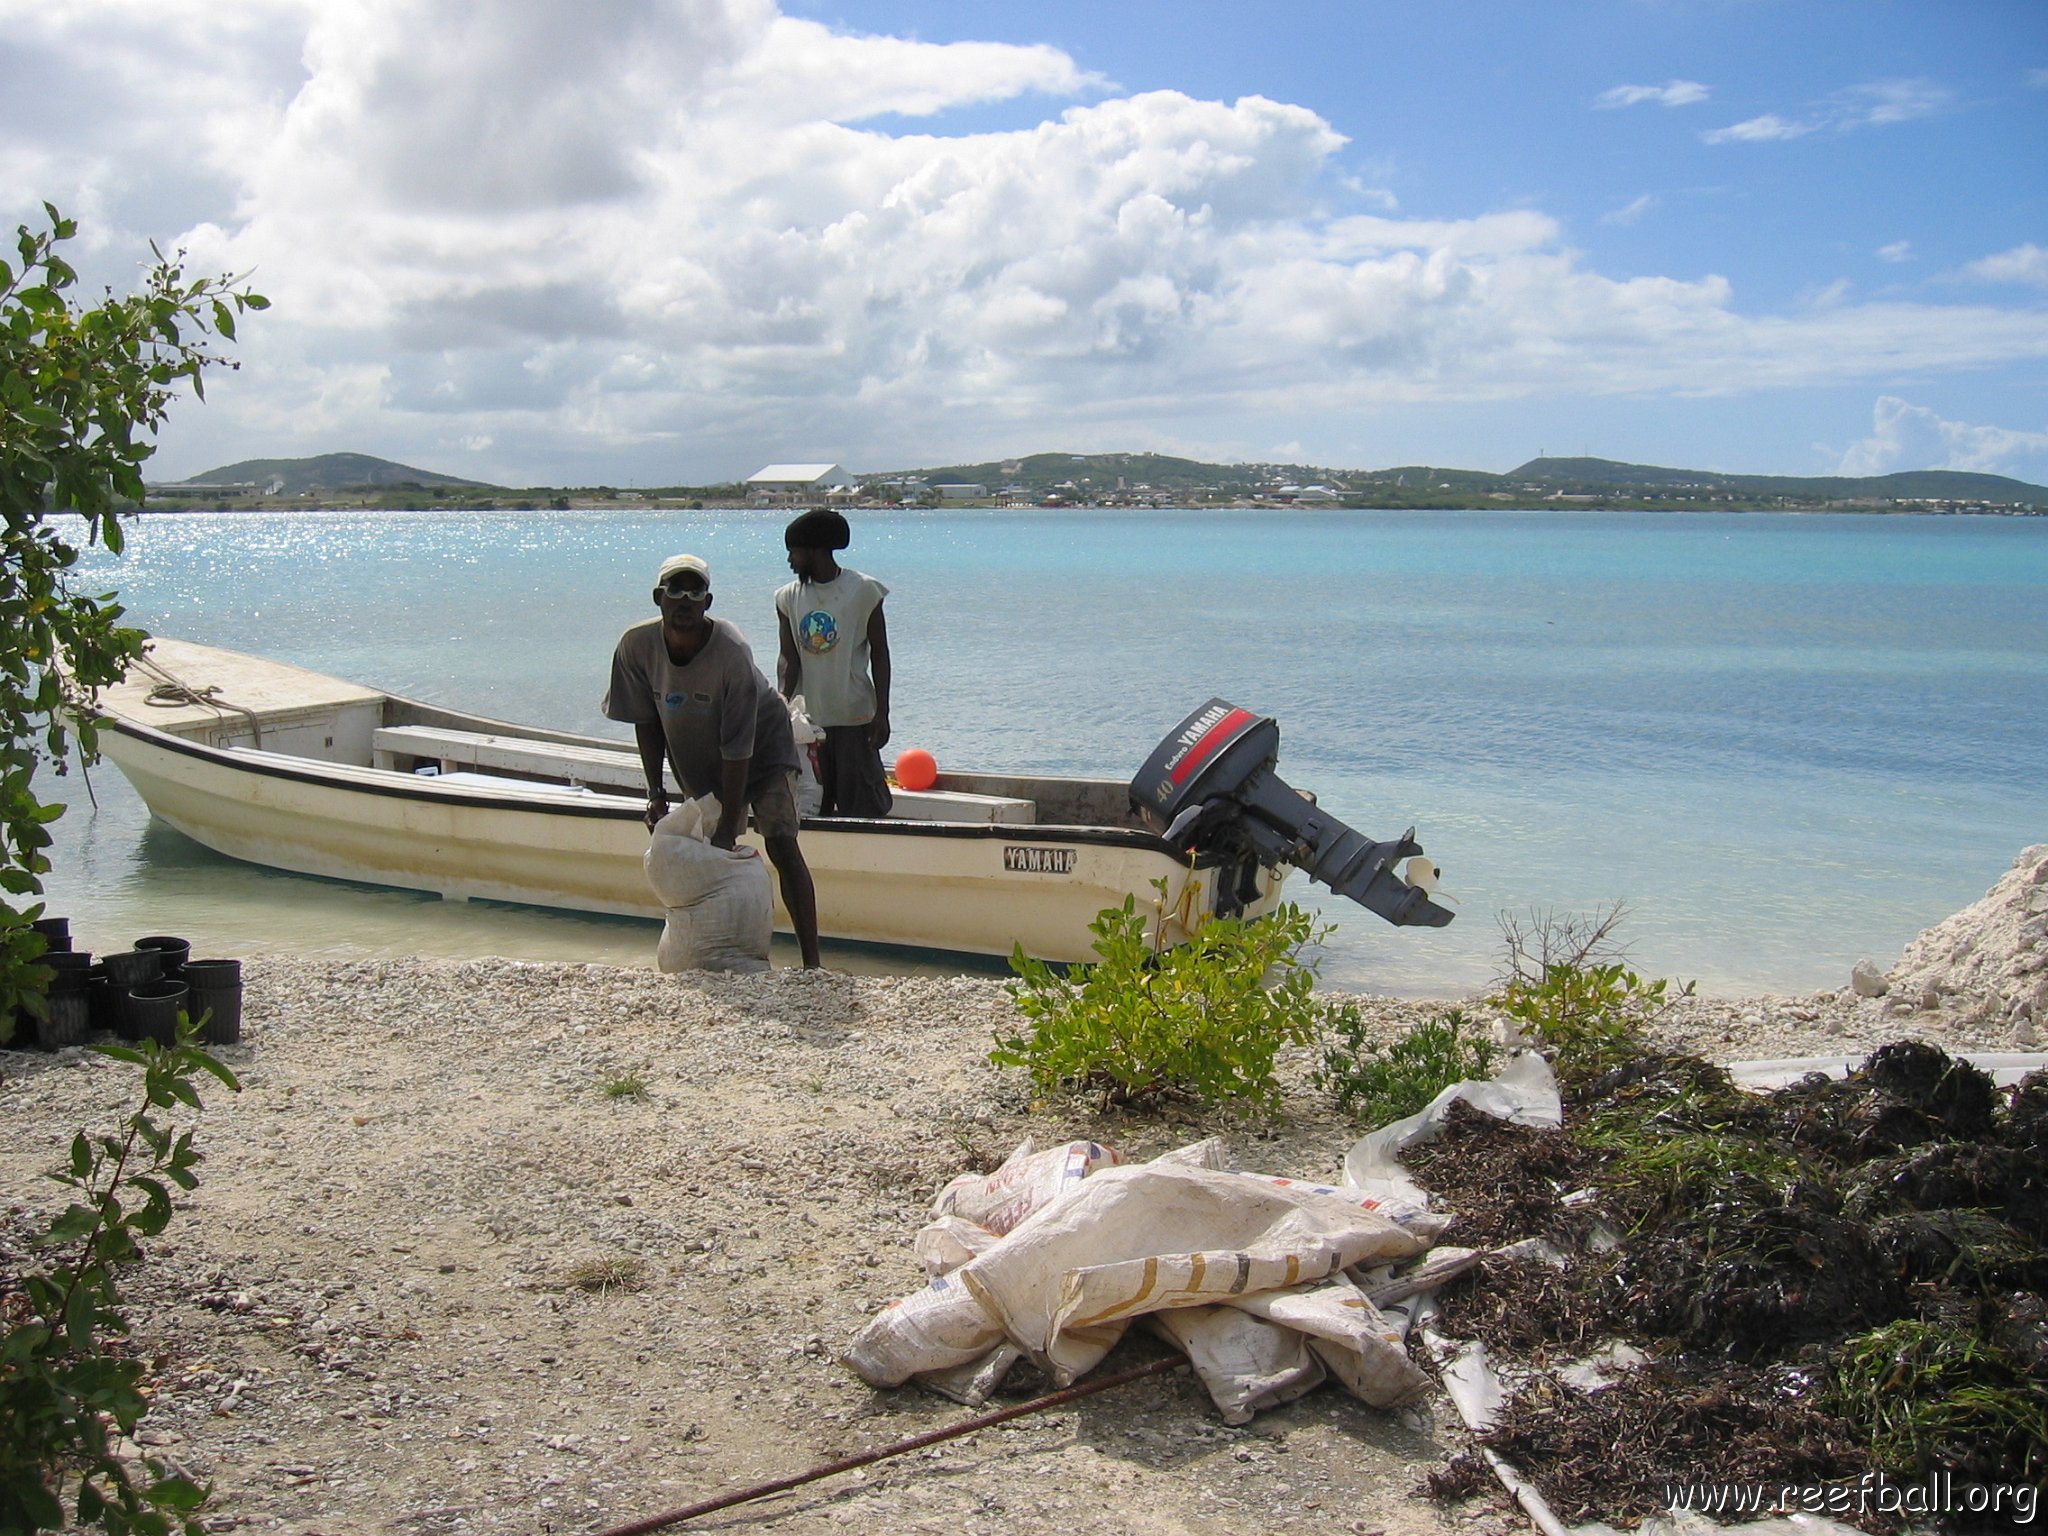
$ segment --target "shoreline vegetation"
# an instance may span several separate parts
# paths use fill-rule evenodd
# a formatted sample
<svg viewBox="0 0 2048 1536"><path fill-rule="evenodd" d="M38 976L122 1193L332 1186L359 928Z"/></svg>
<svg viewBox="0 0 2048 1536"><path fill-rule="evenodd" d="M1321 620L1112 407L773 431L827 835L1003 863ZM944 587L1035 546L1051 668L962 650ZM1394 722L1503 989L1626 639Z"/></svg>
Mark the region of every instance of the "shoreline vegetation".
<svg viewBox="0 0 2048 1536"><path fill-rule="evenodd" d="M1280 509L1730 511L2048 517L2048 488L1999 476L1949 471L1921 471L1869 477L1800 477L1747 475L1635 465L1594 458L1538 458L1504 474L1426 466L1363 471L1277 463L1218 465L1151 454L1039 454L1020 459L859 475L829 499L846 507ZM687 510L753 508L775 511L828 499L820 489L757 488L744 483L660 487L487 485L356 454L333 454L304 459L246 460L179 482L149 484L141 512L341 510Z"/></svg>

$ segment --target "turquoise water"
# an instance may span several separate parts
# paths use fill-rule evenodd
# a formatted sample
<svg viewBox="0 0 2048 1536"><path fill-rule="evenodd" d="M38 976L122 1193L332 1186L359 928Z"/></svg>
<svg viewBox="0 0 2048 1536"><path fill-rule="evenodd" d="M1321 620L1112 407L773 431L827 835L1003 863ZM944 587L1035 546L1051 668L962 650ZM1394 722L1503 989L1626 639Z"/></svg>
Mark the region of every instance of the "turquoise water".
<svg viewBox="0 0 2048 1536"><path fill-rule="evenodd" d="M1414 824L1461 916L1447 931L1399 930L1335 901L1323 974L1347 985L1442 996L1484 985L1501 960L1499 914L1630 906L1621 931L1639 965L1723 991L1838 986L1861 955L1888 965L1911 935L1980 896L2021 848L2048 836L2048 520L1704 514L948 510L861 515L848 561L884 580L896 667L895 746L925 745L944 767L1129 775L1168 729L1213 693L1280 721L1283 775L1362 831L1386 837ZM652 611L645 596L662 555L692 549L711 561L717 605L773 664L772 588L785 578L778 514L621 512L160 515L134 525L126 556L89 562L146 629L265 654L486 714L617 736L596 707L617 633ZM59 825L52 907L122 939L174 920L231 950L476 953L645 960L653 948L647 926L441 902L251 870L207 854L147 819L111 767Z"/></svg>

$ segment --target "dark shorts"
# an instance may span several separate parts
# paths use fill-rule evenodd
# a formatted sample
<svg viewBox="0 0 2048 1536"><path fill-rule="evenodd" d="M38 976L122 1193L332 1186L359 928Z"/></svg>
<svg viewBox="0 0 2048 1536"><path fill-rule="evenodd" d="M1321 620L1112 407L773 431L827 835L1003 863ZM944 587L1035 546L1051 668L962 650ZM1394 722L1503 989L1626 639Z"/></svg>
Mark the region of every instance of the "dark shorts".
<svg viewBox="0 0 2048 1536"><path fill-rule="evenodd" d="M889 816L893 802L879 752L871 743L868 725L825 728L824 739L815 746L822 795L820 815L877 818Z"/></svg>
<svg viewBox="0 0 2048 1536"><path fill-rule="evenodd" d="M790 770L772 775L750 794L750 804L754 825L763 838L796 837L800 828L796 797L797 771Z"/></svg>

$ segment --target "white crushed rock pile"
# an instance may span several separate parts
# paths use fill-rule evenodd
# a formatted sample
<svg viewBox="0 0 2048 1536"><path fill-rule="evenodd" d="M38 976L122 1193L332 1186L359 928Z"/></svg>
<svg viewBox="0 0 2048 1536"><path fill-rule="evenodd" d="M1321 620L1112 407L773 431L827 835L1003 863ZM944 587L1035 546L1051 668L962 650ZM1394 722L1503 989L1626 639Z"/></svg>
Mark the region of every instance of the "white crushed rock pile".
<svg viewBox="0 0 2048 1536"><path fill-rule="evenodd" d="M550 963L264 959L246 963L245 1040L222 1053L246 1085L238 1096L203 1081L202 1183L127 1282L139 1349L160 1364L145 1443L219 1488L208 1529L318 1536L588 1533L956 1422L964 1411L919 1390L870 1391L834 1358L876 1308L923 1282L911 1243L934 1191L965 1168L990 1169L1022 1138L1104 1140L1135 1160L1217 1133L1246 1168L1333 1179L1359 1130L1308 1084L1309 1052L1284 1055L1285 1116L1242 1123L1223 1113L1130 1116L1033 1101L1021 1077L986 1064L991 1037L1015 1018L1000 982L964 977L879 978L793 971L725 977ZM1236 1429L1219 1424L1200 1385L1180 1372L797 1491L711 1521L718 1529L932 1531L948 1536L1176 1532L1506 1536L1525 1522L1498 1507L1442 1510L1410 1494L1463 1441L1449 1408L1379 1412L1326 1389ZM1859 1053L1904 1036L1959 1050L2011 1044L2011 1009L1976 1008L2038 956L2042 848L2029 851L2032 884L1930 930L1905 961L1951 979L1936 1008L1898 1013L1898 995L1686 1000L1658 1022L1658 1042L1723 1060ZM133 1106L133 1070L74 1050L0 1055L0 1248L52 1213L62 1190L47 1179L76 1129L108 1130ZM1445 1006L1359 997L1360 1014L1390 1040Z"/></svg>
<svg viewBox="0 0 2048 1536"><path fill-rule="evenodd" d="M1886 979L1894 1005L1943 1014L1954 1028L1985 1032L2002 1030L2008 1043L2024 1047L2035 1045L2048 1025L2048 843L2028 847L1983 899L1931 928L1912 941Z"/></svg>

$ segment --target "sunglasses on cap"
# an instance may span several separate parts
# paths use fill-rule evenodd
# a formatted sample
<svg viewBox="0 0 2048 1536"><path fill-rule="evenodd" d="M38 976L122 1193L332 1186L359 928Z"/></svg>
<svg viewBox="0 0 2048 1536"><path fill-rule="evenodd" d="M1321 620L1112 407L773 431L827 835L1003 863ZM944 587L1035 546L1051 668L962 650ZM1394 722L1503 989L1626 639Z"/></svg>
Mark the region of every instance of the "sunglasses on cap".
<svg viewBox="0 0 2048 1536"><path fill-rule="evenodd" d="M710 589L701 577L693 573L679 572L669 578L661 590L670 598L699 601L709 597Z"/></svg>

